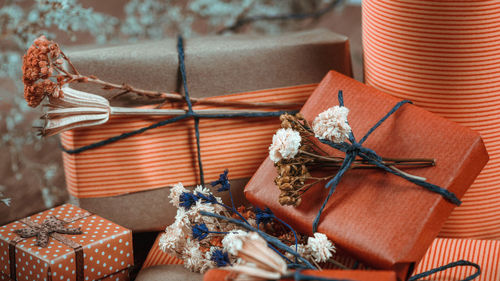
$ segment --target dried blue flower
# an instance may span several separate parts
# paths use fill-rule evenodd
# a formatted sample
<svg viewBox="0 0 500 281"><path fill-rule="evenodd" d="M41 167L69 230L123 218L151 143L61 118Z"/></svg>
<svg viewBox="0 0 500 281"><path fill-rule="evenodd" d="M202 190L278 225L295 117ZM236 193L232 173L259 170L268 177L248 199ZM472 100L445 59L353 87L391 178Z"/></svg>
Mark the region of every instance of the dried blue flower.
<svg viewBox="0 0 500 281"><path fill-rule="evenodd" d="M200 198L193 194L187 192L183 192L179 197L179 205L183 207L187 210L189 210Z"/></svg>
<svg viewBox="0 0 500 281"><path fill-rule="evenodd" d="M222 186L217 190L219 192L226 191L230 190L230 184L227 176L228 174L228 170L226 169L223 173L219 175L219 179L218 180L211 183L211 186L214 187L218 185Z"/></svg>
<svg viewBox="0 0 500 281"><path fill-rule="evenodd" d="M197 192L195 196L202 200L203 203L208 203L217 204L219 203L216 198L213 194L206 195L202 193L198 192Z"/></svg>
<svg viewBox="0 0 500 281"><path fill-rule="evenodd" d="M267 208L263 210L257 207L255 208L256 220L257 224L260 225L261 223L266 224L272 222L272 220L276 218L272 211L267 207Z"/></svg>
<svg viewBox="0 0 500 281"><path fill-rule="evenodd" d="M202 224L197 224L193 226L192 225L192 230L193 238L200 240L200 241L207 237L210 232L209 231L207 227L204 223L200 223Z"/></svg>
<svg viewBox="0 0 500 281"><path fill-rule="evenodd" d="M219 249L217 249L213 251L213 252L210 259L216 263L217 267L219 267L230 266L231 264L228 255L228 253L223 251Z"/></svg>

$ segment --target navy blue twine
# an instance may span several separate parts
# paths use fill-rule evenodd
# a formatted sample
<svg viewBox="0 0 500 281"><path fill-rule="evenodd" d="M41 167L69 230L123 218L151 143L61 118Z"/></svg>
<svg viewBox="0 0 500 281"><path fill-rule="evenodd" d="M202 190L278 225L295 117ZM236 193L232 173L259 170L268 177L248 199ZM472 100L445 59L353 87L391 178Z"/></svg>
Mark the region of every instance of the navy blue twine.
<svg viewBox="0 0 500 281"><path fill-rule="evenodd" d="M460 260L448 264L443 266L438 267L422 273L413 276L408 279L408 281L415 281L439 272L446 270L450 268L461 266L471 266L477 269L477 271L473 274L462 280L460 281L470 281L474 279L480 275L481 274L481 270L479 265L469 261L464 260Z"/></svg>
<svg viewBox="0 0 500 281"><path fill-rule="evenodd" d="M345 172L350 168L354 161L358 156L380 168L385 171L401 177L409 181L425 188L432 192L439 194L449 201L459 206L462 202L457 198L455 194L443 188L425 181L409 177L408 176L390 168L384 164L382 158L374 151L368 148L361 146L373 132L386 120L400 108L404 105L413 102L406 100L404 100L399 102L381 119L369 130L359 142L357 142L351 130L348 138L349 142L336 143L323 139L318 139L323 143L328 145L345 153L346 155L342 164L339 170L333 179L330 180L325 186L325 188L330 188L328 195L319 210L312 227L314 234L317 230L321 215L326 206L326 205L336 188ZM343 95L341 89L338 93L339 106L344 106Z"/></svg>
<svg viewBox="0 0 500 281"><path fill-rule="evenodd" d="M263 112L253 112L231 113L204 115L197 114L193 109L189 95L185 65L185 60L184 45L182 36L178 36L177 47L179 62L179 67L183 83L184 93L184 97L188 107L187 112L183 115L177 116L169 119L163 120L148 126L132 131L128 132L100 141L74 149L67 149L60 143L61 150L69 154L77 154L88 150L93 149L107 145L132 136L137 135L149 130L190 118L194 118L197 154L197 159L199 167L200 184L204 184L204 174L201 153L199 123L200 118L248 118L252 117L256 118L263 117L278 117L285 113L295 114L298 111L285 111Z"/></svg>

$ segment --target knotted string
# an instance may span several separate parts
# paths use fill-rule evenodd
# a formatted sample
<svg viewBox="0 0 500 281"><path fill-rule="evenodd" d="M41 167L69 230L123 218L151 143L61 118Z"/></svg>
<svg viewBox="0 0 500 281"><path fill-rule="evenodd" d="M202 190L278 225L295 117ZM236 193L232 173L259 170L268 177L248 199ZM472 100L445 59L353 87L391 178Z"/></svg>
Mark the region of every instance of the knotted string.
<svg viewBox="0 0 500 281"><path fill-rule="evenodd" d="M412 101L404 100L399 102L381 119L371 128L359 142L357 142L351 130L348 138L349 142L335 143L325 139L318 139L323 143L328 145L345 153L346 155L340 168L335 177L326 184L325 188L330 188L329 192L313 222L313 233L317 232L319 221L322 213L327 203L332 195L345 172L350 168L354 161L358 156L385 171L401 177L415 184L423 187L434 193L438 193L447 200L457 205L461 205L461 201L457 198L455 194L443 188L425 181L410 177L396 170L390 168L384 164L382 158L374 151L368 148L361 146L373 132L386 120L405 104L410 103ZM341 89L338 93L339 106L344 106L343 95Z"/></svg>
<svg viewBox="0 0 500 281"><path fill-rule="evenodd" d="M23 238L30 238L36 236L36 245L43 248L47 247L51 234L54 233L78 235L83 233L81 228L68 228L64 226L68 223L53 216L49 216L39 225L27 226L29 227L14 230L14 232Z"/></svg>
<svg viewBox="0 0 500 281"><path fill-rule="evenodd" d="M199 167L200 184L204 184L204 174L201 153L199 122L200 118L247 118L252 117L256 118L263 117L278 117L285 113L293 114L298 111L285 111L263 112L252 112L230 113L223 113L207 115L200 115L194 111L189 95L185 65L185 61L184 44L182 36L178 36L177 47L179 62L179 67L183 84L184 92L184 96L188 109L185 114L168 119L160 121L151 125L132 131L128 132L100 141L74 149L67 149L61 145L61 149L68 154L77 154L91 149L98 148L147 131L153 129L173 123L189 118L194 118L197 155L197 159Z"/></svg>

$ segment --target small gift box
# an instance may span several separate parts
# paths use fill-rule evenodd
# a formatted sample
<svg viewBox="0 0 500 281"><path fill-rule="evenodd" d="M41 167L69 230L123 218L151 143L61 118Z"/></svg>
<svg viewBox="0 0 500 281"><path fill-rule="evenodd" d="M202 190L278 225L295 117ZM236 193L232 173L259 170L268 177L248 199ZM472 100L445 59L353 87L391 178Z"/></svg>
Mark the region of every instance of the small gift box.
<svg viewBox="0 0 500 281"><path fill-rule="evenodd" d="M374 268L396 270L400 279L405 279L416 263L422 258L443 224L455 206L439 194L380 169L354 169L346 171L332 196L327 202L320 218L317 231L325 234L338 246L357 259ZM380 156L394 158L433 158L436 166L405 168L404 172L426 178L427 182L439 186L461 198L489 159L481 137L471 130L446 120L416 106L405 104L373 131L362 146L376 152ZM320 84L300 112L311 123L319 113L339 104L337 94L341 89L344 94L344 104L349 110L348 120L354 134L359 139L396 105L399 100L336 72L330 72ZM245 194L250 203L263 207L269 207L275 215L286 221L298 231L310 234L317 214L329 193L324 181L315 185L302 195L302 203L297 207L280 205L278 201L280 191L273 180L278 176L273 161L269 158L263 162L246 187ZM327 154L342 157L347 156L327 145L321 145ZM354 150L362 148L352 146Z"/></svg>
<svg viewBox="0 0 500 281"><path fill-rule="evenodd" d="M396 273L389 271L358 270L324 270L320 271L314 270L306 270L301 272L303 275L309 277L307 278L317 277L335 280L365 281L396 281ZM229 276L230 272L225 270L219 269L213 269L205 273L203 280L206 281L227 280L225 278ZM283 279L279 279L284 281L295 280L292 278L285 278ZM301 279L304 280L314 280L312 279Z"/></svg>
<svg viewBox="0 0 500 281"><path fill-rule="evenodd" d="M182 181L187 187L199 183L200 170L196 158L196 139L193 119L188 119L150 130L104 146L73 154L63 153L63 157L68 191L76 204L136 231L159 230L171 223L176 210L165 201L169 193L169 186ZM352 75L348 41L346 37L324 30L314 30L271 37L256 36L204 37L185 40L185 64L190 97L215 100L261 102L288 102L302 105L328 70L334 69L347 75ZM81 73L93 74L103 80L119 84L126 83L140 88L166 92L180 92L178 55L175 39L154 42L72 51L67 54ZM275 117L266 118L199 119L201 156L206 182L214 181L223 169L231 170L233 188L240 191L265 157L268 143L279 120ZM68 149L76 149L131 131L143 128L166 118L162 117L112 116L107 123L95 127L80 128L62 133L61 138L63 146ZM114 93L82 82L78 89L108 97ZM122 95L120 99L129 106L141 105L151 100L129 98L135 95ZM194 104L194 110L215 109L215 107Z"/></svg>
<svg viewBox="0 0 500 281"><path fill-rule="evenodd" d="M14 280L128 280L128 269L133 265L132 242L131 231L105 219L70 204L66 204L0 227L0 268L3 278Z"/></svg>

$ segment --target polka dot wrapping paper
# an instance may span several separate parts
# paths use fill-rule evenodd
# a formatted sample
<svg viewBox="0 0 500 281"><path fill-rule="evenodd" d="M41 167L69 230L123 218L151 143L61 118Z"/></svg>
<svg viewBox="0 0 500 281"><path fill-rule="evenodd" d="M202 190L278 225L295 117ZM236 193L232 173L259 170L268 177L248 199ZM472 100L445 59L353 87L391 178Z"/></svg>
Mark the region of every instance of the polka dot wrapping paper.
<svg viewBox="0 0 500 281"><path fill-rule="evenodd" d="M82 234L75 235L71 234L56 234L70 240L71 243L64 243L50 236L47 248L43 248L36 245L36 237L22 239L14 231L27 227L27 225L19 221L0 227L0 271L4 276L2 277L17 280L128 280L128 270L133 264L132 236L131 231L112 222L70 204L66 204L26 218L36 224L42 224L47 217L54 216L60 220L70 221L77 216L82 218L66 224L64 228L81 228ZM84 259L79 266L80 257ZM16 264L10 263L13 258ZM71 247L67 244L76 244ZM80 250L82 254L77 253Z"/></svg>

